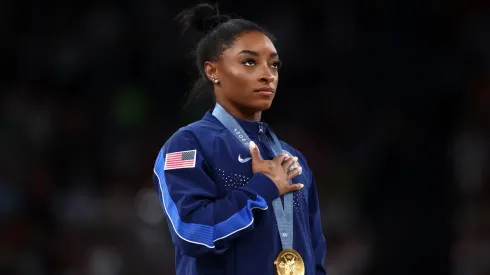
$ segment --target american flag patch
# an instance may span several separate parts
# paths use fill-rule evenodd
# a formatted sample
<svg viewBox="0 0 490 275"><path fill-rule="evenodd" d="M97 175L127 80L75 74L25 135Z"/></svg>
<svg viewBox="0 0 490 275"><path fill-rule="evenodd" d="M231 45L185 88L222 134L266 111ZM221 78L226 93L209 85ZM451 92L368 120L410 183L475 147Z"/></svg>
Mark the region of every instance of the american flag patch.
<svg viewBox="0 0 490 275"><path fill-rule="evenodd" d="M168 170L186 168L194 168L195 166L196 154L196 150L190 150L188 151L183 151L171 153L166 154L164 170Z"/></svg>

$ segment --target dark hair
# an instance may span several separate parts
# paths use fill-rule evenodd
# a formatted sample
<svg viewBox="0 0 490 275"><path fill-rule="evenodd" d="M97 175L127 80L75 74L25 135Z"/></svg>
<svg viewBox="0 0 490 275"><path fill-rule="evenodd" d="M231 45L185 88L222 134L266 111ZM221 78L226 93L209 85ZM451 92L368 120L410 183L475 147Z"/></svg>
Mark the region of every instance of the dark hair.
<svg viewBox="0 0 490 275"><path fill-rule="evenodd" d="M217 5L205 4L199 4L191 8L185 10L178 14L176 18L183 27L182 34L192 28L205 35L199 41L193 54L200 77L195 82L189 94L186 106L194 100L208 94L214 99L213 84L207 77L204 71L204 61L217 61L220 57L224 50L232 46L237 36L245 32L254 31L258 31L264 33L273 41L275 40L274 36L252 21L246 20L235 15L221 15Z"/></svg>

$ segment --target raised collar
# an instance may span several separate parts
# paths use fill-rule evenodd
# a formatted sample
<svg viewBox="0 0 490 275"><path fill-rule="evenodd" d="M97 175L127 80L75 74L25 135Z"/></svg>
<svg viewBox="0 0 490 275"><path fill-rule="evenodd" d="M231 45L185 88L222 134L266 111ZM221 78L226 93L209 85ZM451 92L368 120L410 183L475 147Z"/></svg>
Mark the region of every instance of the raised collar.
<svg viewBox="0 0 490 275"><path fill-rule="evenodd" d="M234 118L240 125L244 130L250 138L255 138L259 135L261 128L264 134L265 133L266 133L268 125L266 123L259 121L259 122L243 120L235 117ZM217 123L222 125L220 121L215 117L213 116L212 111L213 110L210 110L204 115L203 119Z"/></svg>

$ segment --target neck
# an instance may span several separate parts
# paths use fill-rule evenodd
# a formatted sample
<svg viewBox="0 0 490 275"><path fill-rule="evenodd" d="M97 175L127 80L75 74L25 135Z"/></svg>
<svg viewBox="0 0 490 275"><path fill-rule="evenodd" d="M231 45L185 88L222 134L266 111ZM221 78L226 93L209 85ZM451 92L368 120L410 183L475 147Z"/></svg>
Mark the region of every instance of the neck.
<svg viewBox="0 0 490 275"><path fill-rule="evenodd" d="M241 108L236 106L231 103L227 102L218 102L225 110L233 116L239 119L249 121L253 121L257 122L261 120L261 111L251 111L244 109L246 108Z"/></svg>

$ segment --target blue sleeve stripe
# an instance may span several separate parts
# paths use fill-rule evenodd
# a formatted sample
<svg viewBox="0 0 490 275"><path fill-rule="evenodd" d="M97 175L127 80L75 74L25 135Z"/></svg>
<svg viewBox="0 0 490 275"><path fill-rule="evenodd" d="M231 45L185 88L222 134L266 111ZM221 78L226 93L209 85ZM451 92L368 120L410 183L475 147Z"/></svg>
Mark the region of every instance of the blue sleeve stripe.
<svg viewBox="0 0 490 275"><path fill-rule="evenodd" d="M213 226L193 223L186 223L180 218L176 204L171 198L166 184L163 166L165 159L163 153L165 149L162 149L156 161L154 171L159 183L160 192L160 196L163 202L163 206L176 234L182 239L188 242L205 246L211 248L215 247L214 243L250 226L255 221L252 213L252 209L257 208L265 211L268 207L266 202L261 196L257 195L255 200L248 199L245 207L225 220Z"/></svg>

